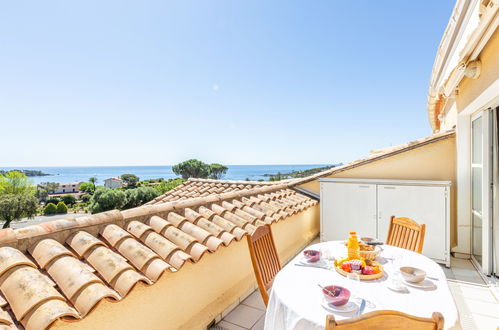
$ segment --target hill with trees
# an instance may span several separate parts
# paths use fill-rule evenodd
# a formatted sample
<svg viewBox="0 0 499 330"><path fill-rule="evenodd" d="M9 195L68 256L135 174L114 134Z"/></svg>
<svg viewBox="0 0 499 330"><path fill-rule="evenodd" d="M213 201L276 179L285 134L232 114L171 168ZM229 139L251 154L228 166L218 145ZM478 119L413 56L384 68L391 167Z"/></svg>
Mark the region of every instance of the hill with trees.
<svg viewBox="0 0 499 330"><path fill-rule="evenodd" d="M176 174L181 176L183 179L194 178L202 178L221 179L226 173L228 169L226 166L216 163L211 164L207 164L199 160L195 159L191 159L180 163L172 167L172 171Z"/></svg>
<svg viewBox="0 0 499 330"><path fill-rule="evenodd" d="M27 176L28 177L47 176L51 176L54 174L48 174L43 172L39 170L22 170L14 169L16 170L11 170L7 171L3 170L0 170L0 175L4 175L9 172L18 172L23 174Z"/></svg>

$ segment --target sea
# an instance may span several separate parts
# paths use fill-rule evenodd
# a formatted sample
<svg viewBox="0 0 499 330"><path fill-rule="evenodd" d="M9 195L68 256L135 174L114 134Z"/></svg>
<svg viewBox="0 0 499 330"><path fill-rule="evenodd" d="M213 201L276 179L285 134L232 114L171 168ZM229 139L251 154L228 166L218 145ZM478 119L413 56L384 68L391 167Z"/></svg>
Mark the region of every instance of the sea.
<svg viewBox="0 0 499 330"><path fill-rule="evenodd" d="M142 180L161 178L167 179L179 177L172 171L172 166L167 165L163 166L117 166L69 167L0 167L0 169L6 171L15 169L24 170L39 170L51 176L47 176L29 177L36 184L47 182L67 183L79 181L87 181L91 177L96 177L98 185L103 183L105 179L112 177L118 177L126 173L134 174ZM268 180L269 177L264 174L286 173L320 167L327 166L329 164L308 164L306 165L225 165L229 168L223 179L230 180Z"/></svg>

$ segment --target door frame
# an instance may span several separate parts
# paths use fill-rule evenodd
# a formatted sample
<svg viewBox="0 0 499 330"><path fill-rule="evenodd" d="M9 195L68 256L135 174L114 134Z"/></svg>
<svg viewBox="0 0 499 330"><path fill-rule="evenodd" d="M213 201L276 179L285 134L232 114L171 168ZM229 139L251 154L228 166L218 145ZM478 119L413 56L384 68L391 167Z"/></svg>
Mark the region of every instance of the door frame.
<svg viewBox="0 0 499 330"><path fill-rule="evenodd" d="M458 246L452 249L452 251L470 256L471 259L471 233L471 119L473 115L480 111L485 111L489 109L493 109L499 106L499 95L497 92L499 89L499 80L496 80L457 114L457 134L456 138L457 148L457 196ZM481 272L487 275L491 274L492 270L492 259L489 259L487 268L477 267ZM492 246L488 248L492 257ZM492 213L488 208L489 214L489 220ZM492 221L487 221L488 225L492 225ZM487 230L491 233L490 226ZM492 207L492 201L488 202ZM490 156L490 151L486 153ZM491 120L489 120L489 125L491 124ZM490 160L488 165L490 168Z"/></svg>

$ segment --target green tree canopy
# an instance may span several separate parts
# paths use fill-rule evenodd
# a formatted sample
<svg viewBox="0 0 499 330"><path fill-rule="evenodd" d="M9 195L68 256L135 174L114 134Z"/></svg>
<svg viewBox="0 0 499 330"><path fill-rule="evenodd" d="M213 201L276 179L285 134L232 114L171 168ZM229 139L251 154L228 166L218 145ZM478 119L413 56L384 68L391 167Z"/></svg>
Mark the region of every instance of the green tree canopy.
<svg viewBox="0 0 499 330"><path fill-rule="evenodd" d="M210 172L209 177L213 179L221 179L226 173L228 169L229 168L225 166L217 163L213 163L209 165Z"/></svg>
<svg viewBox="0 0 499 330"><path fill-rule="evenodd" d="M38 204L37 199L33 195L23 194L5 194L0 196L0 219L5 221L3 228L9 228L11 221L20 219L23 217L27 217L32 218L36 213L37 208Z"/></svg>
<svg viewBox="0 0 499 330"><path fill-rule="evenodd" d="M91 194L93 194L95 190L95 187L93 183L89 182L85 182L81 184L79 190L86 193Z"/></svg>
<svg viewBox="0 0 499 330"><path fill-rule="evenodd" d="M46 200L48 197L48 192L46 188L39 187L36 189L35 196L39 201L46 201Z"/></svg>
<svg viewBox="0 0 499 330"><path fill-rule="evenodd" d="M122 208L125 209L136 207L144 204L148 202L158 196L158 191L151 187L140 187L138 188L126 190L126 204Z"/></svg>
<svg viewBox="0 0 499 330"><path fill-rule="evenodd" d="M56 207L56 213L61 214L66 214L68 210L68 208L64 202L62 201L58 203Z"/></svg>
<svg viewBox="0 0 499 330"><path fill-rule="evenodd" d="M185 180L181 178L178 178L174 179L169 179L168 181L164 181L154 187L158 192L159 194L163 194L172 189L185 182Z"/></svg>
<svg viewBox="0 0 499 330"><path fill-rule="evenodd" d="M116 209L121 209L126 203L126 197L125 193L121 190L102 187L96 190L90 201L90 213L96 213Z"/></svg>
<svg viewBox="0 0 499 330"><path fill-rule="evenodd" d="M283 175L279 172L277 174L270 177L269 180L270 181L279 181L287 179L287 176Z"/></svg>
<svg viewBox="0 0 499 330"><path fill-rule="evenodd" d="M90 177L89 180L89 182L93 184L94 188L94 192L96 188L96 185L97 181L98 181L96 177Z"/></svg>
<svg viewBox="0 0 499 330"><path fill-rule="evenodd" d="M228 169L226 166L216 163L211 164L207 164L199 160L195 159L191 159L176 165L172 167L172 171L176 174L182 176L183 179L194 178L205 178L220 179L224 176Z"/></svg>
<svg viewBox="0 0 499 330"><path fill-rule="evenodd" d="M45 202L46 206L49 203L53 203L55 205L60 201L62 200L58 197L53 196L53 197L48 198Z"/></svg>
<svg viewBox="0 0 499 330"><path fill-rule="evenodd" d="M196 159L191 159L180 163L172 167L172 171L176 174L182 176L183 179L194 178L207 178L210 173L210 169L209 165L203 162Z"/></svg>
<svg viewBox="0 0 499 330"><path fill-rule="evenodd" d="M46 188L49 193L53 193L58 189L59 185L59 183L55 182L47 182L40 185L42 185Z"/></svg>
<svg viewBox="0 0 499 330"><path fill-rule="evenodd" d="M60 198L63 203L67 205L73 205L76 201L76 197L74 195L66 194L67 195L62 195Z"/></svg>
<svg viewBox="0 0 499 330"><path fill-rule="evenodd" d="M12 194L16 195L21 194L33 195L35 193L35 189L31 180L24 174L18 171L8 171L4 175L0 175L0 194Z"/></svg>
<svg viewBox="0 0 499 330"><path fill-rule="evenodd" d="M43 211L44 215L49 215L56 214L57 212L57 208L55 204L50 202L46 204Z"/></svg>
<svg viewBox="0 0 499 330"><path fill-rule="evenodd" d="M84 203L89 202L92 196L93 195L87 194L83 194L81 197L81 199Z"/></svg>
<svg viewBox="0 0 499 330"><path fill-rule="evenodd" d="M131 188L136 187L136 186L139 181L139 177L133 174L122 174L120 178L122 179L126 186L126 187Z"/></svg>

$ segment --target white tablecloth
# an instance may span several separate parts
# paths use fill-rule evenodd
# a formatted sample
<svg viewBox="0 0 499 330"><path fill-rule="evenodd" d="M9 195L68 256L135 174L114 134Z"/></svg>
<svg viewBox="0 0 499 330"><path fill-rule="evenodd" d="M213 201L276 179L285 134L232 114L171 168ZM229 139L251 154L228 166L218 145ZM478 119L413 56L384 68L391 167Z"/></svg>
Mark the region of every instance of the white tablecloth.
<svg viewBox="0 0 499 330"><path fill-rule="evenodd" d="M327 269L296 266L302 256L301 252L279 272L274 281L265 317L265 330L292 329L324 329L327 314L331 314L321 306L323 295L318 285L337 285L352 289L350 281L332 269ZM379 259L384 263L386 276L379 280L371 281L361 281L358 285L359 296L375 304L374 308L366 306L364 313L376 310L395 310L417 316L429 318L433 312L437 311L443 314L445 321L445 329L460 328L458 312L447 283L446 278L440 266L430 259L420 254L391 246L383 245L382 257L402 256L405 264L425 270L428 276L439 278L432 281L437 285L435 290L424 290L408 287L408 293L401 293L395 292L386 287L387 279L395 270L392 260ZM318 243L306 248L318 250L327 246L334 256L338 258L347 255L347 250L342 241ZM355 312L350 313L334 313L335 319L340 320L354 316Z"/></svg>

